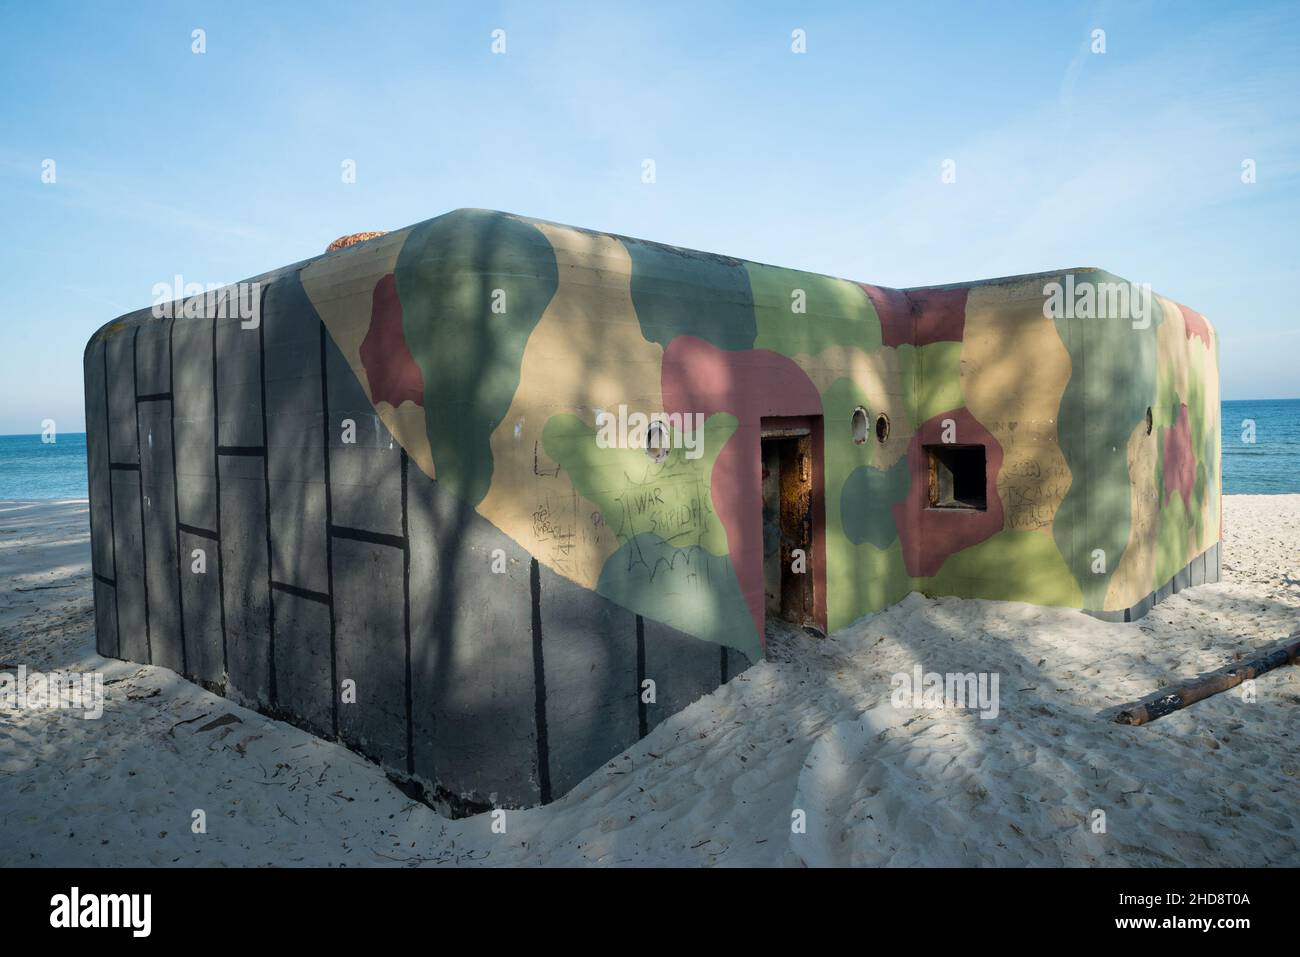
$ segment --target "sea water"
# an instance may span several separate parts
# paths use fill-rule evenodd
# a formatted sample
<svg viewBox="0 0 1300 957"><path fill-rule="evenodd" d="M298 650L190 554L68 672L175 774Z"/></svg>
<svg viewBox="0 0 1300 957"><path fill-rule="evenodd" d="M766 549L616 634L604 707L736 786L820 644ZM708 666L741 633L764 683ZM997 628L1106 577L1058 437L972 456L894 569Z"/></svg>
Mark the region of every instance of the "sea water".
<svg viewBox="0 0 1300 957"><path fill-rule="evenodd" d="M1300 398L1281 400L1239 400L1222 402L1222 455L1224 490L1227 494L1300 493ZM0 436L0 500L85 498L87 494L86 446L85 433L58 433L54 442L44 443L40 435Z"/></svg>

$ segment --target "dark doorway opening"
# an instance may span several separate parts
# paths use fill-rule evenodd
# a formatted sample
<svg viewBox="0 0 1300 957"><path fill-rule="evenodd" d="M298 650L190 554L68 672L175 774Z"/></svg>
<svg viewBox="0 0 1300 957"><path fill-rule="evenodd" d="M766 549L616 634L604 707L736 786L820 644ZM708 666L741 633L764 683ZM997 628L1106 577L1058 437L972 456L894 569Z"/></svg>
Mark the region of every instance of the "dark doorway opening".
<svg viewBox="0 0 1300 957"><path fill-rule="evenodd" d="M762 497L764 590L766 614L799 625L819 625L814 584L814 511L818 506L820 490L814 488L814 478L821 476L814 460L813 426L808 419L780 420L764 419L762 435Z"/></svg>

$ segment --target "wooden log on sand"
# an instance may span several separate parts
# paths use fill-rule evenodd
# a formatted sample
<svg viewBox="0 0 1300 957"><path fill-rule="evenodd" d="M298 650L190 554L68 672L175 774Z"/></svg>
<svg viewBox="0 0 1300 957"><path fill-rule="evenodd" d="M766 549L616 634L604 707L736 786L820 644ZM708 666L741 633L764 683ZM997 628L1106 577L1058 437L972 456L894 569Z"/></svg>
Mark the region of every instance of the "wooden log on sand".
<svg viewBox="0 0 1300 957"><path fill-rule="evenodd" d="M1135 726L1150 722L1282 666L1295 663L1300 653L1300 641L1296 633L1287 638L1287 643L1260 657L1221 670L1201 679L1187 683L1172 690L1121 709L1115 717L1115 722Z"/></svg>

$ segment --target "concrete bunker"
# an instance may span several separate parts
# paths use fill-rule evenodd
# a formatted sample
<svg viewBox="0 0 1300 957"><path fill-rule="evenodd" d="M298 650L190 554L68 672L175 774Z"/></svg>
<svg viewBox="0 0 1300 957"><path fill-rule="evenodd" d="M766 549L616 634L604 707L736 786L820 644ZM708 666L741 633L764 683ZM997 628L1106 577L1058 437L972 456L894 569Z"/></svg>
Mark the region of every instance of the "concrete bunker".
<svg viewBox="0 0 1300 957"><path fill-rule="evenodd" d="M1139 618L1171 592L1217 578L1220 510L1217 335L1202 315L1155 295L1146 321L1051 314L1049 289L1120 281L1095 268L936 287L893 289L484 210L459 210L255 277L223 300L251 304L255 316L213 308L204 296L157 304L108 322L87 343L84 364L97 644L100 654L167 667L253 708L345 743L451 812L552 801L686 706L761 659L769 615L833 631L912 592L1067 606L1117 622ZM600 412L670 423L640 441L598 442ZM955 505L977 502L981 475L984 507L932 507L932 486Z"/></svg>

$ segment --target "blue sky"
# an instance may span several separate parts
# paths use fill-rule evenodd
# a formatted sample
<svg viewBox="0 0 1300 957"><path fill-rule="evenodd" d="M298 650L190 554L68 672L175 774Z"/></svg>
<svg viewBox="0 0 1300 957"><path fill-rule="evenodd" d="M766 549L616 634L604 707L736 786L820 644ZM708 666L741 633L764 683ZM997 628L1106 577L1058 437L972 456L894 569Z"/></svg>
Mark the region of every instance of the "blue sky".
<svg viewBox="0 0 1300 957"><path fill-rule="evenodd" d="M568 3L444 4L426 3L6 3L0 10L0 276L6 309L0 321L0 433L33 433L50 417L65 431L82 430L81 353L87 338L105 321L150 303L155 282L231 282L314 255L341 233L402 227L460 206L488 207L889 286L938 283L1083 265L1098 265L1203 311L1220 329L1225 398L1300 396L1300 324L1296 310L1300 167L1300 9L1294 4L984 4ZM807 54L791 53L791 30L806 30ZM491 31L506 30L506 55L491 54ZM206 30L207 53L191 52L193 29ZM1105 29L1106 53L1090 52L1092 30ZM42 160L55 159L56 183L41 183ZM1242 160L1256 161L1257 182L1241 182ZM656 161L657 182L641 182L643 159ZM341 163L355 160L358 181L342 183ZM957 182L941 182L943 160L956 161Z"/></svg>

